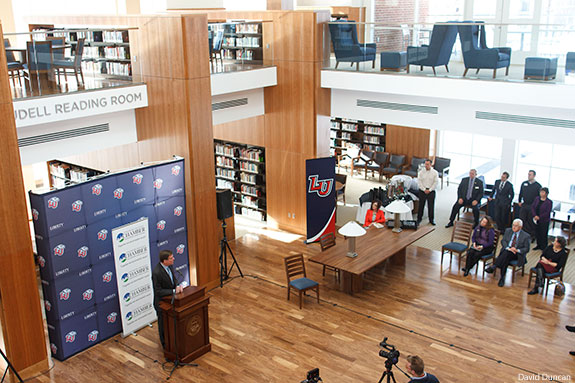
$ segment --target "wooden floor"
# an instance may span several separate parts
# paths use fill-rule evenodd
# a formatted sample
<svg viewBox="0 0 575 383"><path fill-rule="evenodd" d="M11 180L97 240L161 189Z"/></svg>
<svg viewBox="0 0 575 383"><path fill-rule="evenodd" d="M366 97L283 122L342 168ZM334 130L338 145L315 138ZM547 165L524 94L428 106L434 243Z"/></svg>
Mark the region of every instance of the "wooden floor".
<svg viewBox="0 0 575 383"><path fill-rule="evenodd" d="M418 354L425 360L428 371L437 375L441 382L519 382L522 375L542 374L575 376L575 360L567 352L575 347L575 335L567 332L563 327L575 321L574 300L570 286L564 298L526 295L527 276L518 278L514 286L510 286L510 274L505 288L499 288L490 275L484 281L473 277L463 278L455 264L448 270L448 261L440 272L439 253L416 247L408 247L406 267L384 265L369 272L362 292L354 297L338 291L333 274L322 277L320 265L307 263L309 277L321 282L321 305L308 296L302 311L298 309L296 296L287 302L282 257L290 251L301 251L308 257L319 252L319 245L303 245L301 238L290 243L270 239L263 235L247 235L231 243L245 276L232 280L222 288L211 290L210 319L212 352L196 360L200 367L186 367L177 371L171 381L182 382L300 382L310 368L319 367L324 382L377 382L384 367L384 359L378 356L378 344L385 335L404 355ZM163 381L168 374L161 367L162 354L155 325L125 339L117 336L61 363L56 361L52 371L29 381L34 382L119 382L127 378L138 383ZM398 383L408 379L395 369ZM405 367L403 358L398 366Z"/></svg>

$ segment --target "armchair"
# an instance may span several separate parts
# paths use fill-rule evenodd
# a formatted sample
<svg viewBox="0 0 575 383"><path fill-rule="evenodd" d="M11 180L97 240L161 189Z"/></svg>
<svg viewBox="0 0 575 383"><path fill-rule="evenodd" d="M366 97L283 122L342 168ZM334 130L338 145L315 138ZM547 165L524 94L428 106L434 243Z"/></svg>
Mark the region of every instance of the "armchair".
<svg viewBox="0 0 575 383"><path fill-rule="evenodd" d="M412 157L411 162L411 164L406 165L402 167L402 173L411 177L416 178L418 174L419 168L423 163L424 165L426 158Z"/></svg>
<svg viewBox="0 0 575 383"><path fill-rule="evenodd" d="M443 189L443 182L444 178L446 178L447 186L449 186L449 177L450 161L452 161L448 158L439 157L435 157L434 168L438 173L438 176L441 180L441 189Z"/></svg>
<svg viewBox="0 0 575 383"><path fill-rule="evenodd" d="M509 72L511 52L511 48L506 47L492 48L488 48L486 44L485 27L481 22L476 22L479 24L469 25L462 25L458 26L459 33L464 61L465 69L463 76L465 77L469 69L476 69L478 74L480 69L493 69L493 78L496 78L496 70L499 68L506 68L506 76ZM462 23L473 23L473 21L465 21Z"/></svg>
<svg viewBox="0 0 575 383"><path fill-rule="evenodd" d="M59 60L54 60L54 66L56 70L59 79L60 70L62 70L64 75L65 81L67 84L67 70L71 70L75 77L78 85L80 84L78 73L80 76L82 81L82 85L84 85L84 78L82 68L82 58L85 40L85 38L80 38L77 42L75 54L74 58L66 58Z"/></svg>
<svg viewBox="0 0 575 383"><path fill-rule="evenodd" d="M449 25L435 24L433 28L429 45L423 45L419 47L411 46L407 46L407 61L408 59L407 72L409 73L410 65L419 65L423 71L423 66L431 66L435 75L436 73L435 66L445 66L448 73L449 72L448 65L457 35L457 27L454 25Z"/></svg>
<svg viewBox="0 0 575 383"><path fill-rule="evenodd" d="M9 76L12 80L14 87L16 86L15 79L17 76L20 86L21 82L20 71L24 69L24 66L22 62L16 60L14 53L10 51L6 51L6 56ZM4 45L6 49L11 47L9 39L4 39Z"/></svg>
<svg viewBox="0 0 575 383"><path fill-rule="evenodd" d="M400 173L402 167L405 163L406 157L405 155L401 155L391 154L390 160L388 166L384 168L382 172L383 174L386 178L391 178L389 177Z"/></svg>
<svg viewBox="0 0 575 383"><path fill-rule="evenodd" d="M566 56L565 71L566 74L570 74L571 72L575 72L575 52L568 52Z"/></svg>
<svg viewBox="0 0 575 383"><path fill-rule="evenodd" d="M345 206L346 203L345 198L345 191L346 185L347 175L343 174L340 174L336 173L335 178L336 182L340 182L343 186L339 189L336 190L336 201L338 201L341 195Z"/></svg>
<svg viewBox="0 0 575 383"><path fill-rule="evenodd" d="M375 68L376 52L376 44L374 43L361 44L358 42L357 31L357 27L354 21L345 21L334 22L329 24L330 33L336 59L336 70L340 62L350 62L352 66L355 62L357 66L356 70L359 70L359 62L372 61L372 68Z"/></svg>
<svg viewBox="0 0 575 383"><path fill-rule="evenodd" d="M367 162L365 168L365 177L367 180L367 171L371 171L373 176L375 171L377 171L379 175L379 180L381 180L383 174L383 170L388 163L389 157L389 153L385 152L375 152L373 159Z"/></svg>
<svg viewBox="0 0 575 383"><path fill-rule="evenodd" d="M367 149L361 149L359 153L359 156L353 159L352 158L351 175L352 177L354 173L354 169L358 169L363 168L367 173L367 169L366 167L369 162L374 158L374 152Z"/></svg>

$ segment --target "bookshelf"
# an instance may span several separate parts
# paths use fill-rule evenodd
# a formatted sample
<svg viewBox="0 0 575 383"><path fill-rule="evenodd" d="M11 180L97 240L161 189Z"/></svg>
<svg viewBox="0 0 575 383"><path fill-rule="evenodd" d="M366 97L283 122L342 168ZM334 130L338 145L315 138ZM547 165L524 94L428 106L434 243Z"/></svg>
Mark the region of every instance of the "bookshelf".
<svg viewBox="0 0 575 383"><path fill-rule="evenodd" d="M240 214L257 220L266 221L267 217L265 170L265 148L219 140L214 140L215 152L215 157L216 187L228 189L232 191L234 210L235 214Z"/></svg>
<svg viewBox="0 0 575 383"><path fill-rule="evenodd" d="M331 119L330 138L330 149L331 155L340 155L345 147L355 146L361 149L366 149L379 152L385 152L386 146L386 124L365 121L345 119L336 117Z"/></svg>
<svg viewBox="0 0 575 383"><path fill-rule="evenodd" d="M208 24L209 31L215 36L219 30L223 32L222 53L222 57L227 60L238 61L255 61L259 62L263 61L263 30L261 21L246 22L236 23L232 22L226 23L212 23Z"/></svg>
<svg viewBox="0 0 575 383"><path fill-rule="evenodd" d="M104 173L105 172L57 160L47 161L50 188L58 189L86 181L90 178Z"/></svg>
<svg viewBox="0 0 575 383"><path fill-rule="evenodd" d="M132 76L131 58L129 32L129 28L64 28L56 27L49 29L34 29L35 32L44 30L47 34L43 35L35 34L35 39L42 39L48 36L55 37L64 37L66 44L72 45L72 54L75 54L75 46L80 38L85 38L84 50L82 58L82 68L85 73L102 76L107 78L128 79Z"/></svg>

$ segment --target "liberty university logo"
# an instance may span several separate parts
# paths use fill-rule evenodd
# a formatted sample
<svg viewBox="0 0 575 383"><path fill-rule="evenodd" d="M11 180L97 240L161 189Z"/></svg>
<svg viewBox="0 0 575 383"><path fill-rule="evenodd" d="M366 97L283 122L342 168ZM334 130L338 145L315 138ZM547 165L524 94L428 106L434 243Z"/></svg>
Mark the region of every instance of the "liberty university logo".
<svg viewBox="0 0 575 383"><path fill-rule="evenodd" d="M334 179L318 180L318 175L312 175L308 177L309 184L308 193L317 193L319 197L324 197L328 196L331 192L333 184Z"/></svg>
<svg viewBox="0 0 575 383"><path fill-rule="evenodd" d="M88 341L91 342L95 342L97 340L99 332L96 330L94 330L88 334Z"/></svg>
<svg viewBox="0 0 575 383"><path fill-rule="evenodd" d="M171 170L172 175L177 176L179 175L181 168L180 166L176 165L172 167Z"/></svg>
<svg viewBox="0 0 575 383"><path fill-rule="evenodd" d="M56 209L58 207L59 201L60 199L57 197L53 197L48 200L48 207L54 209Z"/></svg>
<svg viewBox="0 0 575 383"><path fill-rule="evenodd" d="M68 343L73 343L77 334L75 331L70 331L70 332L66 334L65 338L65 342Z"/></svg>
<svg viewBox="0 0 575 383"><path fill-rule="evenodd" d="M60 301L61 300L68 300L70 296L71 292L71 289L67 288L64 288L59 294Z"/></svg>
<svg viewBox="0 0 575 383"><path fill-rule="evenodd" d="M177 254L183 254L185 249L185 245L183 244L181 244L177 246L176 251Z"/></svg>
<svg viewBox="0 0 575 383"><path fill-rule="evenodd" d="M92 187L92 194L97 196L101 195L102 189L103 188L101 184L97 184Z"/></svg>
<svg viewBox="0 0 575 383"><path fill-rule="evenodd" d="M54 255L58 256L62 256L64 254L66 246L63 244L59 244L53 249L54 253Z"/></svg>
<svg viewBox="0 0 575 383"><path fill-rule="evenodd" d="M118 188L114 190L113 194L114 198L118 199L122 199L124 190L122 188Z"/></svg>
<svg viewBox="0 0 575 383"><path fill-rule="evenodd" d="M105 241L107 237L108 231L106 229L102 229L102 230L98 232L98 240L100 240Z"/></svg>
<svg viewBox="0 0 575 383"><path fill-rule="evenodd" d="M161 189L163 182L163 180L159 178L155 180L153 184L155 189Z"/></svg>
<svg viewBox="0 0 575 383"><path fill-rule="evenodd" d="M181 216L183 209L183 207L182 206L178 206L174 208L174 215L177 216Z"/></svg>
<svg viewBox="0 0 575 383"><path fill-rule="evenodd" d="M141 184L141 183L143 179L143 175L138 173L132 177L132 180L134 184Z"/></svg>
<svg viewBox="0 0 575 383"><path fill-rule="evenodd" d="M107 323L115 323L116 319L118 314L115 312L111 312L107 317Z"/></svg>
<svg viewBox="0 0 575 383"><path fill-rule="evenodd" d="M163 231L165 228L166 222L164 220L160 220L162 221L157 222L157 230L159 230Z"/></svg>
<svg viewBox="0 0 575 383"><path fill-rule="evenodd" d="M109 271L102 275L102 278L103 282L108 283L112 280L113 273L110 271Z"/></svg>
<svg viewBox="0 0 575 383"><path fill-rule="evenodd" d="M92 289L86 289L88 290L84 291L82 295L83 299L84 300L88 301L91 300L94 292Z"/></svg>
<svg viewBox="0 0 575 383"><path fill-rule="evenodd" d="M32 212L33 218L36 222L37 221L39 217L39 213L36 209L32 209Z"/></svg>
<svg viewBox="0 0 575 383"><path fill-rule="evenodd" d="M77 253L79 258L84 258L88 255L88 251L90 249L86 246L82 246L82 247L78 249Z"/></svg>

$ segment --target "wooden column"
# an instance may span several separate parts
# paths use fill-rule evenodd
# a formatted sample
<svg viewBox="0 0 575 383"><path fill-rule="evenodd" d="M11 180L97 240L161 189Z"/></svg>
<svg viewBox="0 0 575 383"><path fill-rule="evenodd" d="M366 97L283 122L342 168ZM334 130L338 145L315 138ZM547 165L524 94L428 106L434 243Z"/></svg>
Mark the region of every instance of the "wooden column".
<svg viewBox="0 0 575 383"><path fill-rule="evenodd" d="M412 156L423 158L425 158L429 156L430 139L431 131L427 129L414 128L387 124L386 127L386 151L387 151L393 154L402 154L407 156L406 160L406 164L410 164Z"/></svg>
<svg viewBox="0 0 575 383"><path fill-rule="evenodd" d="M15 121L10 117L14 115L5 54L3 46L0 50L0 115L5 117L0 120L0 130L2 137L2 150L0 150L0 172L3 186L0 190L0 231L3 235L0 257L0 311L6 354L23 378L31 377L37 373L48 368L48 355L37 280L30 234L20 159ZM4 37L0 25L0 38Z"/></svg>

